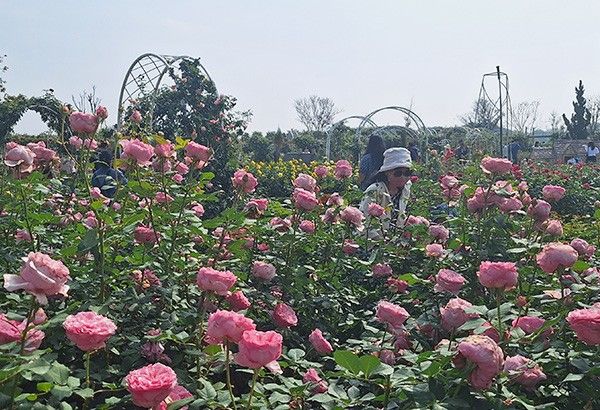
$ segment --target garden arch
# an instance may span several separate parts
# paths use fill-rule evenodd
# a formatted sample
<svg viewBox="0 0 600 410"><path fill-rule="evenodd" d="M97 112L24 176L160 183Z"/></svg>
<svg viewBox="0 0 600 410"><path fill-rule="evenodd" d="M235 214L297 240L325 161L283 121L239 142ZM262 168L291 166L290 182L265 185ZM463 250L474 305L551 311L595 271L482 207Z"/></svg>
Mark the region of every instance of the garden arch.
<svg viewBox="0 0 600 410"><path fill-rule="evenodd" d="M362 121L366 118L362 116L349 116L338 121L330 126L326 131L326 159L329 160L331 159L331 140L334 133L340 127L344 125L347 121L354 120L360 120L362 124ZM372 120L368 120L367 124L372 127L378 127Z"/></svg>
<svg viewBox="0 0 600 410"><path fill-rule="evenodd" d="M166 55L162 55L151 53L145 53L136 58L127 71L121 89L119 97L118 110L117 130L120 131L122 127L126 101L137 98L141 96L151 95L152 104L154 104L154 98L157 94L164 76L170 69L174 69L179 61L184 60L197 60L191 57L183 55L179 56ZM202 70L204 75L214 84L214 82L203 65L198 63ZM150 115L152 115L153 110L150 110Z"/></svg>
<svg viewBox="0 0 600 410"><path fill-rule="evenodd" d="M366 116L364 117L356 131L356 143L358 144L364 128L371 122L376 115L385 111L391 111L403 114L413 123L414 123L417 129L416 131L412 130L418 141L423 155L423 162L427 161L427 149L429 137L435 135L435 131L427 128L419 116L411 110L400 106L387 106L375 110ZM410 127L395 126L387 126L379 127L372 132L376 132L380 130L390 133L393 130L406 129Z"/></svg>
<svg viewBox="0 0 600 410"><path fill-rule="evenodd" d="M29 98L22 95L12 96L7 96L0 104L0 141L3 141L27 111L33 111L38 113L44 123L58 135L63 131L71 133L68 123L63 123L62 107L63 105L53 94L48 93L40 97L33 97Z"/></svg>

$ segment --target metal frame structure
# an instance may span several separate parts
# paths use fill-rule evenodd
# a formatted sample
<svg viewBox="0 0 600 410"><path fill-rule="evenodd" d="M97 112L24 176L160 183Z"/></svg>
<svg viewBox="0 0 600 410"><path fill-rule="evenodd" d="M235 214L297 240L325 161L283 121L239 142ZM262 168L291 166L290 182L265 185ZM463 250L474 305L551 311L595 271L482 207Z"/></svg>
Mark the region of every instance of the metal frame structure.
<svg viewBox="0 0 600 410"><path fill-rule="evenodd" d="M507 74L501 71L498 65L497 71L489 73L483 74L476 108L475 117L476 121L479 121L480 111L480 107L484 101L491 104L496 115L498 115L500 122L500 140L499 155L502 156L502 140L503 130L509 132L512 128L513 116L512 105L509 90L509 79ZM488 92L486 86L486 80L493 79L498 82L498 94L497 98L492 98Z"/></svg>
<svg viewBox="0 0 600 410"><path fill-rule="evenodd" d="M366 125L373 122L372 118L378 114L385 111L393 111L401 113L408 117L415 125L417 129L416 131L412 130L409 132L414 138L419 139L419 134L425 137L424 138L419 145L423 154L423 161L427 163L427 152L426 148L428 144L429 137L435 135L435 131L427 127L418 115L411 110L407 108L399 106L386 106L373 111L363 118L355 133L357 145L359 142L362 132ZM382 131L388 133L393 129L401 129L405 130L410 128L401 126L391 126L386 126L378 127L372 132Z"/></svg>
<svg viewBox="0 0 600 410"><path fill-rule="evenodd" d="M166 55L162 55L151 53L145 53L136 58L128 69L123 82L119 96L118 111L117 130L120 131L123 124L123 114L125 110L125 102L131 99L135 99L149 94L153 97L151 101L153 106L160 86L164 76L171 68L176 68L176 63L182 60L196 60L189 56L182 55L178 56ZM203 65L199 64L204 74L214 85L214 82ZM148 115L152 115L152 109Z"/></svg>
<svg viewBox="0 0 600 410"><path fill-rule="evenodd" d="M333 134L338 128L346 123L346 121L353 120L360 120L362 124L362 121L366 118L362 116L349 116L340 120L333 124L325 131L326 135L326 159L329 160L331 159L331 139ZM368 124L373 127L378 127L372 120L368 120Z"/></svg>

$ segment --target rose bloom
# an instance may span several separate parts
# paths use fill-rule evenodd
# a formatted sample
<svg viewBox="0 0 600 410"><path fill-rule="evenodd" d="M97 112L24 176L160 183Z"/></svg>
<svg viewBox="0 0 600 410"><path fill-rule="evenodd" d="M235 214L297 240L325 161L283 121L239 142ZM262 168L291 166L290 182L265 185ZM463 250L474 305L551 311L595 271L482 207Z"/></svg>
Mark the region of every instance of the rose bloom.
<svg viewBox="0 0 600 410"><path fill-rule="evenodd" d="M172 389L167 398L163 401L157 406L152 409L154 410L168 410L168 407L171 403L193 397L193 396L184 386L177 385ZM188 410L189 406L183 406L180 410Z"/></svg>
<svg viewBox="0 0 600 410"><path fill-rule="evenodd" d="M380 217L385 214L385 209L380 205L374 202L370 202L368 206L368 215L374 217Z"/></svg>
<svg viewBox="0 0 600 410"><path fill-rule="evenodd" d="M510 198L506 198L500 203L499 208L501 212L505 213L509 213L517 211L523 208L523 204L518 198L512 197Z"/></svg>
<svg viewBox="0 0 600 410"><path fill-rule="evenodd" d="M587 258L591 258L594 254L596 250L595 246L591 245L585 240L578 238L576 238L571 241L570 246L574 248L578 253L579 255Z"/></svg>
<svg viewBox="0 0 600 410"><path fill-rule="evenodd" d="M441 258L444 254L444 249L442 245L441 244L433 243L435 244L430 244L425 247L426 252L426 256L436 258Z"/></svg>
<svg viewBox="0 0 600 410"><path fill-rule="evenodd" d="M288 218L283 219L279 217L275 217L270 220L269 224L276 230L280 232L285 232L290 229L291 225L291 220Z"/></svg>
<svg viewBox="0 0 600 410"><path fill-rule="evenodd" d="M556 237L559 237L563 235L563 228L561 222L558 220L548 220L547 223L545 231L548 235Z"/></svg>
<svg viewBox="0 0 600 410"><path fill-rule="evenodd" d="M410 315L403 307L394 304L386 301L380 301L377 306L376 311L376 316L379 321L389 325L391 328L398 329L403 325Z"/></svg>
<svg viewBox="0 0 600 410"><path fill-rule="evenodd" d="M527 212L529 216L533 218L537 222L543 222L549 218L550 213L551 209L551 205L547 202L543 200L537 200L534 205L530 205Z"/></svg>
<svg viewBox="0 0 600 410"><path fill-rule="evenodd" d="M558 243L552 243L545 245L541 252L536 257L536 261L542 270L547 273L553 273L560 269L566 269L571 267L578 259L578 254L576 250L569 245Z"/></svg>
<svg viewBox="0 0 600 410"><path fill-rule="evenodd" d="M326 205L329 206L342 206L344 201L343 202L343 198L339 193L335 192L336 193L331 194L327 200Z"/></svg>
<svg viewBox="0 0 600 410"><path fill-rule="evenodd" d="M247 202L244 208L245 212L251 212L252 215L262 215L267 210L268 204L269 203L268 199L251 199L251 200Z"/></svg>
<svg viewBox="0 0 600 410"><path fill-rule="evenodd" d="M152 162L151 166L154 171L161 173L165 173L170 171L171 169L171 162L167 159L160 157L156 157ZM177 175L179 174L174 174Z"/></svg>
<svg viewBox="0 0 600 410"><path fill-rule="evenodd" d="M122 159L131 159L135 160L137 164L142 166L146 166L151 164L151 159L154 154L154 150L152 146L141 141L137 139L131 139L129 140L121 140L120 143L123 149L123 153L121 156Z"/></svg>
<svg viewBox="0 0 600 410"><path fill-rule="evenodd" d="M406 222L406 226L421 225L428 227L430 226L430 221L426 218L422 216L417 216L411 215L407 218Z"/></svg>
<svg viewBox="0 0 600 410"><path fill-rule="evenodd" d="M46 322L47 322L48 318L43 308L38 308L34 315L33 322L36 325L40 325Z"/></svg>
<svg viewBox="0 0 600 410"><path fill-rule="evenodd" d="M479 335L471 335L462 340L457 347L458 355L454 361L464 365L464 360L475 366L469 377L470 384L476 389L485 389L489 388L494 379L502 370L504 354L501 348L490 337ZM464 367L460 365L456 367Z"/></svg>
<svg viewBox="0 0 600 410"><path fill-rule="evenodd" d="M294 311L291 307L284 303L278 303L272 313L272 318L275 324L279 327L286 328L297 325L298 321L297 317Z"/></svg>
<svg viewBox="0 0 600 410"><path fill-rule="evenodd" d="M323 165L318 165L320 166L315 167L314 171L317 176L317 177L321 178L325 177L328 173L328 169L327 167Z"/></svg>
<svg viewBox="0 0 600 410"><path fill-rule="evenodd" d="M158 276L151 269L147 269L141 270L133 270L131 275L133 281L136 285L139 291L143 292L148 289L163 286Z"/></svg>
<svg viewBox="0 0 600 410"><path fill-rule="evenodd" d="M465 309L472 307L473 305L469 302L460 298L453 298L447 303L445 307L440 308L441 321L441 325L444 330L448 332L454 331L471 319L478 318L478 313L466 313Z"/></svg>
<svg viewBox="0 0 600 410"><path fill-rule="evenodd" d="M204 214L205 211L203 206L200 204L195 204L191 209L198 218L201 218Z"/></svg>
<svg viewBox="0 0 600 410"><path fill-rule="evenodd" d="M567 321L579 340L588 345L600 345L600 303L597 303L589 309L579 309L570 312L567 317Z"/></svg>
<svg viewBox="0 0 600 410"><path fill-rule="evenodd" d="M226 295L229 289L234 285L238 278L230 271L221 271L208 267L203 267L198 270L196 280L197 286L204 291L212 291L219 295Z"/></svg>
<svg viewBox="0 0 600 410"><path fill-rule="evenodd" d="M135 241L141 244L155 244L158 240L158 234L154 232L152 228L144 225L140 225L135 228L134 233L134 237Z"/></svg>
<svg viewBox="0 0 600 410"><path fill-rule="evenodd" d="M232 182L235 188L239 189L246 193L251 193L255 191L258 182L254 175L245 170L241 169L235 172L232 178Z"/></svg>
<svg viewBox="0 0 600 410"><path fill-rule="evenodd" d="M545 320L543 318L531 316L522 316L513 320L512 324L513 328L519 328L527 334L531 334L535 332L539 329L545 324ZM547 338L553 333L553 329L551 327L544 331L543 336Z"/></svg>
<svg viewBox="0 0 600 410"><path fill-rule="evenodd" d="M477 275L480 282L484 287L506 290L512 289L517 285L518 273L515 263L509 262L495 262L483 261L480 265Z"/></svg>
<svg viewBox="0 0 600 410"><path fill-rule="evenodd" d="M352 174L352 167L350 163L346 160L340 160L336 162L335 167L334 174L335 178L339 180L350 177Z"/></svg>
<svg viewBox="0 0 600 410"><path fill-rule="evenodd" d="M314 233L315 229L316 229L315 225L312 221L308 220L302 220L299 225L299 229L304 232L310 234Z"/></svg>
<svg viewBox="0 0 600 410"><path fill-rule="evenodd" d="M453 270L447 269L440 269L436 277L436 283L434 287L434 291L439 292L445 291L456 295L461 289L465 282L465 278L461 275Z"/></svg>
<svg viewBox="0 0 600 410"><path fill-rule="evenodd" d="M353 225L357 227L361 227L364 217L363 213L357 208L350 206L345 207L340 213L340 218L345 222L349 224Z"/></svg>
<svg viewBox="0 0 600 410"><path fill-rule="evenodd" d="M160 204L167 203L169 203L173 201L173 198L169 195L163 192L157 192L155 195L155 201Z"/></svg>
<svg viewBox="0 0 600 410"><path fill-rule="evenodd" d="M98 106L96 110L96 117L102 120L106 119L108 116L108 111L106 107L104 106Z"/></svg>
<svg viewBox="0 0 600 410"><path fill-rule="evenodd" d="M69 143L72 147L76 149L80 149L81 148L83 144L83 140L80 137L76 136L71 136L69 139Z"/></svg>
<svg viewBox="0 0 600 410"><path fill-rule="evenodd" d="M132 400L135 405L146 408L152 408L159 405L164 400L168 397L172 390L177 384L177 377L173 369L160 363L155 363L130 372L125 379L127 389L132 395Z"/></svg>
<svg viewBox="0 0 600 410"><path fill-rule="evenodd" d="M566 192L566 189L560 186L550 185L545 185L542 190L542 194L545 200L550 201L558 201L563 198Z"/></svg>
<svg viewBox="0 0 600 410"><path fill-rule="evenodd" d="M282 355L282 347L283 337L279 333L272 331L263 332L251 330L244 332L241 339L238 344L238 352L235 357L235 361L242 366L257 369L276 361Z"/></svg>
<svg viewBox="0 0 600 410"><path fill-rule="evenodd" d="M255 330L256 326L252 320L239 313L223 310L218 310L209 316L205 339L208 344L220 344L229 342L238 343L240 340L244 332L250 330Z"/></svg>
<svg viewBox="0 0 600 410"><path fill-rule="evenodd" d="M54 150L47 148L45 142L41 141L35 143L28 143L27 146L35 155L34 162L37 163L48 163L58 159L58 155Z"/></svg>
<svg viewBox="0 0 600 410"><path fill-rule="evenodd" d="M43 253L37 252L30 252L27 257L22 258L23 264L19 275L9 274L4 274L4 288L10 292L21 289L35 296L38 302L44 305L48 303L47 296L57 295L58 294L66 296L69 288L65 283L70 279L69 270L61 261L54 260L49 256Z"/></svg>
<svg viewBox="0 0 600 410"><path fill-rule="evenodd" d="M373 276L376 277L384 277L391 276L393 272L391 266L385 263L377 263L379 264L375 264L372 268Z"/></svg>
<svg viewBox="0 0 600 410"><path fill-rule="evenodd" d="M262 280L269 281L273 279L276 275L276 270L275 266L269 263L260 261L254 261L252 267L252 275L257 278Z"/></svg>
<svg viewBox="0 0 600 410"><path fill-rule="evenodd" d="M491 174L501 174L508 173L512 171L513 165L511 161L507 159L501 158L495 158L487 156L481 160L480 168L486 173Z"/></svg>
<svg viewBox="0 0 600 410"><path fill-rule="evenodd" d="M20 322L13 320L9 320L4 314L0 314L0 345L16 342L20 342L27 323L26 320ZM45 333L42 331L34 328L30 328L25 336L24 353L28 354L33 352L39 348L45 337Z"/></svg>
<svg viewBox="0 0 600 410"><path fill-rule="evenodd" d="M317 189L317 184L315 179L309 175L301 173L297 176L297 177L293 182L293 186L296 188L300 188L304 189L308 191L315 192Z"/></svg>
<svg viewBox="0 0 600 410"><path fill-rule="evenodd" d="M309 340L311 344L316 351L321 354L329 354L333 352L333 349L331 345L324 337L320 329L317 328L313 330L309 336Z"/></svg>
<svg viewBox="0 0 600 410"><path fill-rule="evenodd" d="M11 168L15 168L19 173L24 174L31 173L34 169L34 164L35 154L28 148L24 146L16 144L11 145L7 144L5 148L5 154L4 161L5 165Z"/></svg>
<svg viewBox="0 0 600 410"><path fill-rule="evenodd" d="M520 355L506 357L504 365L504 372L508 374L510 380L529 388L534 388L539 383L547 379L541 368L536 363L529 359Z"/></svg>
<svg viewBox="0 0 600 410"><path fill-rule="evenodd" d="M428 232L434 239L443 243L446 242L449 237L449 230L447 229L442 225L436 224L434 224L429 226Z"/></svg>
<svg viewBox="0 0 600 410"><path fill-rule="evenodd" d="M312 210L319 205L319 203L315 195L315 193L301 188L295 188L292 195L295 205L299 209L308 211Z"/></svg>
<svg viewBox="0 0 600 410"><path fill-rule="evenodd" d="M175 167L175 171L180 175L186 175L189 171L189 167L183 162L179 162Z"/></svg>
<svg viewBox="0 0 600 410"><path fill-rule="evenodd" d="M91 134L95 133L97 129L98 125L98 120L96 115L89 113L77 112L73 112L69 117L69 121L71 129L76 133Z"/></svg>
<svg viewBox="0 0 600 410"><path fill-rule="evenodd" d="M185 154L189 157L196 161L207 163L211 157L212 153L211 149L203 145L197 143L191 140L185 147Z"/></svg>
<svg viewBox="0 0 600 410"><path fill-rule="evenodd" d="M67 316L63 324L67 337L80 349L86 352L97 350L106 347L106 342L115 332L117 328L113 321L104 316L91 311L87 311Z"/></svg>
<svg viewBox="0 0 600 410"><path fill-rule="evenodd" d="M32 238L28 231L24 229L18 229L15 234L15 239L17 243L22 242L31 242Z"/></svg>
<svg viewBox="0 0 600 410"><path fill-rule="evenodd" d="M360 246L356 243L350 239L345 239L342 247L342 251L347 255L352 255L356 253L359 250Z"/></svg>
<svg viewBox="0 0 600 410"><path fill-rule="evenodd" d="M303 383L312 385L311 392L314 394L324 393L328 391L328 385L326 381L320 378L315 368L310 368L304 373L303 378Z"/></svg>
<svg viewBox="0 0 600 410"><path fill-rule="evenodd" d="M386 282L387 286L389 286L390 290L395 293L402 293L406 291L408 287L408 282L395 278L390 278L392 277L388 278Z"/></svg>
<svg viewBox="0 0 600 410"><path fill-rule="evenodd" d="M164 142L166 143L159 144L154 147L154 153L155 153L157 157L163 158L165 159L170 158L175 156L174 145L170 142Z"/></svg>
<svg viewBox="0 0 600 410"><path fill-rule="evenodd" d="M224 298L231 306L232 310L236 311L245 310L251 307L251 303L250 302L241 290L239 290Z"/></svg>
<svg viewBox="0 0 600 410"><path fill-rule="evenodd" d="M97 149L98 148L98 144L97 141L92 138L87 138L83 140L83 147L87 148L88 150L93 151Z"/></svg>

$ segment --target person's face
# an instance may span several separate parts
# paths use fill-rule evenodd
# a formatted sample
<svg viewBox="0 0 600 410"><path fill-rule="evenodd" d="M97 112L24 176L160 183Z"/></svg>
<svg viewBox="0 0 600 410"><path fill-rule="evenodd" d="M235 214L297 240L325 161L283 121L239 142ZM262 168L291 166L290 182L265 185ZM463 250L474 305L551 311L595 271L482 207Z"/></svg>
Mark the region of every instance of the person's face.
<svg viewBox="0 0 600 410"><path fill-rule="evenodd" d="M397 168L392 170L386 171L386 174L390 187L397 188L405 187L404 186L408 181L412 175L412 171L408 168Z"/></svg>

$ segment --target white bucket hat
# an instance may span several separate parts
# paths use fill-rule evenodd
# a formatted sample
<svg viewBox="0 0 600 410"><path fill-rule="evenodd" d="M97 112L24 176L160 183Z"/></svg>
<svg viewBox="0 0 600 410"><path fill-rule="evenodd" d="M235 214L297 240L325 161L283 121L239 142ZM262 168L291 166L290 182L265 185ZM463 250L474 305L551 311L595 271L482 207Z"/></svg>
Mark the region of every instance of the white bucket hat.
<svg viewBox="0 0 600 410"><path fill-rule="evenodd" d="M384 159L383 163L378 172L379 173L398 168L412 168L412 162L410 152L408 149L402 147L388 148L384 153Z"/></svg>

